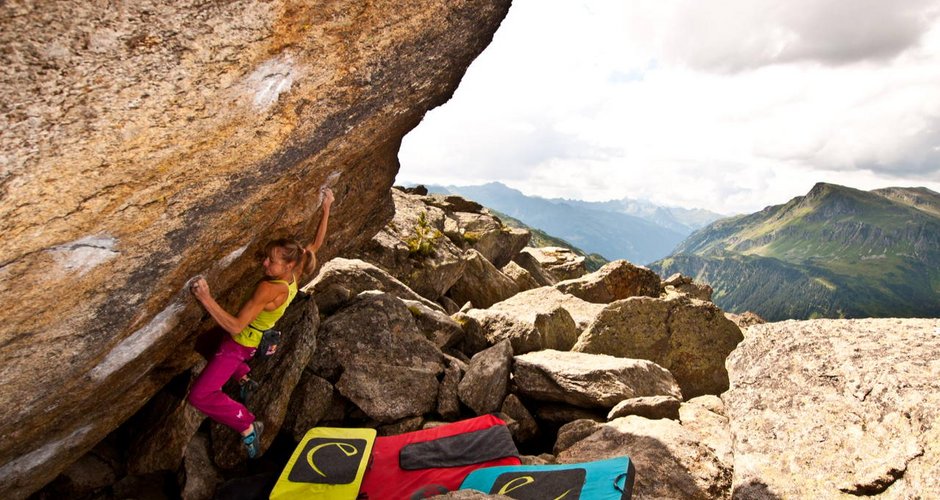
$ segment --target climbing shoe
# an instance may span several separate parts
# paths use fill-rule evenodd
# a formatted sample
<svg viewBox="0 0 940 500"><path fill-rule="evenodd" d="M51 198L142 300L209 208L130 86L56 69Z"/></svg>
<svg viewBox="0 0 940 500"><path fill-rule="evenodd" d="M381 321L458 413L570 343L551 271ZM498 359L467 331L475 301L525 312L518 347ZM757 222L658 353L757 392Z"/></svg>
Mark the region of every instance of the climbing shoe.
<svg viewBox="0 0 940 500"><path fill-rule="evenodd" d="M247 404L248 400L254 393L258 388L260 384L251 378L248 378L240 383L239 398L243 404Z"/></svg>
<svg viewBox="0 0 940 500"><path fill-rule="evenodd" d="M249 458L254 459L260 455L260 440L264 427L262 422L256 420L252 425L253 428L251 433L243 437L243 443L246 449Z"/></svg>

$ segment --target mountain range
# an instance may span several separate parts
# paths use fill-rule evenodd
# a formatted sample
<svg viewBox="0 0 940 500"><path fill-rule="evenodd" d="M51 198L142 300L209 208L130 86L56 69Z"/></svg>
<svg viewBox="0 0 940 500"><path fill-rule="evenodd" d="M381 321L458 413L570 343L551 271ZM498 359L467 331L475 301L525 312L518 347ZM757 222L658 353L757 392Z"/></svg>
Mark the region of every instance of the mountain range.
<svg viewBox="0 0 940 500"><path fill-rule="evenodd" d="M549 199L526 195L501 183L494 182L475 186L443 186L427 185L429 192L460 195L566 241L590 254L598 254L609 260L624 259L640 264L645 264L667 256L673 248L693 231L723 216L706 210L658 206L649 202L627 199L600 202L560 199Z"/></svg>
<svg viewBox="0 0 940 500"><path fill-rule="evenodd" d="M798 319L820 317L940 317L940 194L925 188L889 188L867 191L820 182L806 194L781 205L770 206L759 212L720 220L693 233L666 258L651 264L651 268L663 275L679 272L711 285L715 290L714 301L724 309L733 312L754 311L769 320Z"/></svg>

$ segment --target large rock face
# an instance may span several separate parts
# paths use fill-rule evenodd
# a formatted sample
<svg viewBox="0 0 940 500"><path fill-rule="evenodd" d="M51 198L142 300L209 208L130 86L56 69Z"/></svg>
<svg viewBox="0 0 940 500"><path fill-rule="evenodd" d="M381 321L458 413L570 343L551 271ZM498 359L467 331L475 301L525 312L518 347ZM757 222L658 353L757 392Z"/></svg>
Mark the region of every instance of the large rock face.
<svg viewBox="0 0 940 500"><path fill-rule="evenodd" d="M191 341L203 312L184 289L189 277L204 273L224 306L234 310L259 273L253 254L271 237L290 233L310 238L318 219L320 187L331 186L337 195L328 243L319 256L323 261L370 238L392 217L389 190L398 167L397 152L402 137L419 122L427 110L448 100L470 62L488 43L508 9L509 1L437 1L364 3L355 1L132 2L118 7L105 3L70 1L41 3L13 0L0 3L1 87L0 140L0 230L0 298L6 304L0 324L1 419L7 430L0 454L0 497L22 498L39 488L127 418L172 377L194 364Z"/></svg>
<svg viewBox="0 0 940 500"><path fill-rule="evenodd" d="M940 420L940 320L890 319L820 320L801 322L792 321L750 326L749 335L728 359L731 387L724 397L734 436L734 493L742 498L836 498L878 494L886 498L932 498L940 491Z"/></svg>
<svg viewBox="0 0 940 500"><path fill-rule="evenodd" d="M667 299L636 297L614 302L602 311L580 337L572 350L576 351L650 360L670 370L678 382L684 395L689 398L707 394L719 394L728 388L728 377L724 364L728 355L743 338L741 330L712 303L689 298L685 295L673 294Z"/></svg>

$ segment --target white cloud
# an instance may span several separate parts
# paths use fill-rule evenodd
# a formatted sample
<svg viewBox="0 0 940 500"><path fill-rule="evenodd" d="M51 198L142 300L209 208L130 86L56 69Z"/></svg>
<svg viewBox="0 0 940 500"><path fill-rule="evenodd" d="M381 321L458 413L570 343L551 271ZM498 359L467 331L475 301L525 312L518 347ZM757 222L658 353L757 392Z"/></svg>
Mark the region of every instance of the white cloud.
<svg viewBox="0 0 940 500"><path fill-rule="evenodd" d="M708 208L726 213L752 211L805 193L818 180L869 189L891 185L924 185L940 192L940 31L938 1L903 2L832 0L739 0L719 2L634 0L628 1L516 0L494 41L469 70L451 102L429 113L423 123L405 139L401 153L403 181L464 184L501 181L530 194L586 199L645 198L664 204Z"/></svg>

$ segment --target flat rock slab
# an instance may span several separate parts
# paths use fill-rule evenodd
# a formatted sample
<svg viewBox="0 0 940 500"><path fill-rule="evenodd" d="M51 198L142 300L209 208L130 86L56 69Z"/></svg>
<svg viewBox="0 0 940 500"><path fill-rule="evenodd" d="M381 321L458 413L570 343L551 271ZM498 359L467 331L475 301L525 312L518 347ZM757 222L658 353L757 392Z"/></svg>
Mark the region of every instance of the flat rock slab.
<svg viewBox="0 0 940 500"><path fill-rule="evenodd" d="M940 421L940 319L868 319L792 321L750 326L748 336L728 359L731 388L724 396L734 438L734 493L742 498L836 498L878 494L887 498L935 498L940 488Z"/></svg>
<svg viewBox="0 0 940 500"><path fill-rule="evenodd" d="M626 399L644 396L668 395L681 400L681 392L672 375L665 369L650 361L618 358L610 356L548 350L516 356L514 360L513 378L520 394L535 400L566 403L585 408L609 408Z"/></svg>

